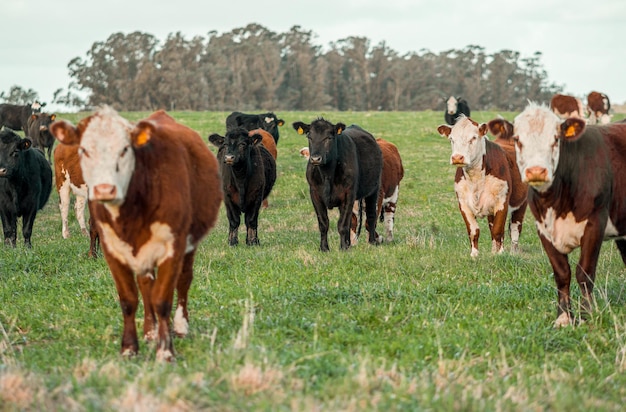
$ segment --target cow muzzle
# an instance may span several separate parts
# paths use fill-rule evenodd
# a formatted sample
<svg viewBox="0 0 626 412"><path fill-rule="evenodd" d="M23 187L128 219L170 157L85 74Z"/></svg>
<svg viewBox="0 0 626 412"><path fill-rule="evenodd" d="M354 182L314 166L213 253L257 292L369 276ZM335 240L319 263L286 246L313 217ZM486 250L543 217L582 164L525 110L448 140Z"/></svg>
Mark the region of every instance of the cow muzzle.
<svg viewBox="0 0 626 412"><path fill-rule="evenodd" d="M4 168L0 168L0 177L6 177L8 174L7 169L3 167Z"/></svg>
<svg viewBox="0 0 626 412"><path fill-rule="evenodd" d="M450 159L451 164L457 166L463 166L467 165L467 163L464 156L459 154L454 154L456 155L452 155Z"/></svg>
<svg viewBox="0 0 626 412"><path fill-rule="evenodd" d="M232 165L234 164L235 156L231 155L225 155L224 159L224 163L228 165Z"/></svg>
<svg viewBox="0 0 626 412"><path fill-rule="evenodd" d="M94 186L93 190L94 194L94 200L101 202L109 202L115 200L117 193L117 189L115 185L107 184L99 184Z"/></svg>
<svg viewBox="0 0 626 412"><path fill-rule="evenodd" d="M317 166L321 165L322 161L322 156L310 156L309 160L312 165Z"/></svg>
<svg viewBox="0 0 626 412"><path fill-rule="evenodd" d="M525 178L531 186L539 186L545 184L548 180L548 171L545 167L537 166L526 168L525 173Z"/></svg>

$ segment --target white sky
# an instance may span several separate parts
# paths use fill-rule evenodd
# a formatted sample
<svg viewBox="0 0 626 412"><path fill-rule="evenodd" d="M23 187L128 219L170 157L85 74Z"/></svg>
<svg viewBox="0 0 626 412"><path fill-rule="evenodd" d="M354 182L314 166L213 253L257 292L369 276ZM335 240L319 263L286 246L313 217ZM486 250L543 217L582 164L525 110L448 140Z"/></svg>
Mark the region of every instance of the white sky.
<svg viewBox="0 0 626 412"><path fill-rule="evenodd" d="M50 104L55 90L68 87L70 81L67 64L77 56L85 60L87 52L95 42L104 42L113 33L138 31L153 35L162 42L172 33L181 32L188 40L197 35L205 37L214 29L219 35L255 22L274 32L287 32L294 24L317 35L316 44L323 45L351 36L366 36L374 46L382 41L401 54L424 49L437 53L452 49L462 49L469 45L483 46L488 54L504 50L519 51L522 57L530 57L537 51L542 53L541 62L551 82L564 86L567 93L583 97L593 90L606 93L613 104L626 103L626 0L528 0L522 1L482 0L473 2L458 0L349 0L345 1L255 0L224 1L204 0L113 0L93 2L89 0L0 0L0 40L0 91L8 92L12 85L37 91L42 101L48 102L47 111L59 110Z"/></svg>

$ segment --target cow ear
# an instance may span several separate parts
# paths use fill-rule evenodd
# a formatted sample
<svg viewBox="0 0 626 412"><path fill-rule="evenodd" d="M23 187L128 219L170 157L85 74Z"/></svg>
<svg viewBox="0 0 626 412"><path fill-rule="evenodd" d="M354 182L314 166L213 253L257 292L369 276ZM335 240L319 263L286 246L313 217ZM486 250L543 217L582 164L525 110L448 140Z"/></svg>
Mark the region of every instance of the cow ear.
<svg viewBox="0 0 626 412"><path fill-rule="evenodd" d="M342 134L342 133L346 128L345 124L341 123L337 123L335 126L336 130L336 134L338 135Z"/></svg>
<svg viewBox="0 0 626 412"><path fill-rule="evenodd" d="M479 126L479 134L481 137L486 135L488 130L487 125L485 123L481 123Z"/></svg>
<svg viewBox="0 0 626 412"><path fill-rule="evenodd" d="M155 132L155 127L154 123L148 120L142 120L134 127L130 134L131 142L134 148L140 148L148 144Z"/></svg>
<svg viewBox="0 0 626 412"><path fill-rule="evenodd" d="M53 121L56 119L56 114L51 114L50 116L50 120Z"/></svg>
<svg viewBox="0 0 626 412"><path fill-rule="evenodd" d="M250 137L252 141L253 145L256 145L262 142L262 135L258 133L256 133L251 135L250 136Z"/></svg>
<svg viewBox="0 0 626 412"><path fill-rule="evenodd" d="M451 128L447 125L440 125L437 129L438 133L442 136L445 137L449 137L449 136L451 132Z"/></svg>
<svg viewBox="0 0 626 412"><path fill-rule="evenodd" d="M277 125L279 126L283 126L285 123L283 119L278 119L277 121Z"/></svg>
<svg viewBox="0 0 626 412"><path fill-rule="evenodd" d="M49 129L52 134L60 143L65 144L72 145L80 143L81 137L77 129L70 123L66 121L62 120L63 121L56 121L49 126Z"/></svg>
<svg viewBox="0 0 626 412"><path fill-rule="evenodd" d="M37 118L37 114L33 114L30 116L31 120L36 120Z"/></svg>
<svg viewBox="0 0 626 412"><path fill-rule="evenodd" d="M22 151L24 151L30 149L32 145L32 141L28 138L23 138L25 139L21 139L20 143L18 144L18 148Z"/></svg>
<svg viewBox="0 0 626 412"><path fill-rule="evenodd" d="M219 135L220 134L210 134L212 135L208 136L208 141L218 148L222 146L224 142L225 138L224 137Z"/></svg>
<svg viewBox="0 0 626 412"><path fill-rule="evenodd" d="M294 122L292 126L293 126L294 130L296 130L299 135L303 135L309 132L310 125L304 124L303 122L297 121L299 122Z"/></svg>
<svg viewBox="0 0 626 412"><path fill-rule="evenodd" d="M489 121L487 125L490 133L495 137L498 138L502 136L506 130L505 127L503 119L494 119L490 121Z"/></svg>
<svg viewBox="0 0 626 412"><path fill-rule="evenodd" d="M586 124L583 119L575 118L569 118L560 124L560 138L564 139L564 140L569 142L577 140L582 134L585 128Z"/></svg>

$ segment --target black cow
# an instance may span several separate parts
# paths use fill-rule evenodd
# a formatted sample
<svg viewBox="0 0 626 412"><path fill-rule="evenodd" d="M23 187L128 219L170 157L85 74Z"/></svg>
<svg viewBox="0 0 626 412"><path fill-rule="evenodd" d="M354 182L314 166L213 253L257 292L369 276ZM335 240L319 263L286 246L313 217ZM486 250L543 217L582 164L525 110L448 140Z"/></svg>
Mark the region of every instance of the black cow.
<svg viewBox="0 0 626 412"><path fill-rule="evenodd" d="M247 231L246 240L247 245L260 245L257 233L259 211L263 200L269 195L276 180L276 163L269 151L261 144L262 136L254 133L251 137L246 129L239 127L228 131L224 137L214 133L208 137L209 142L219 148L217 156L220 167L224 196L224 201L229 222L229 245L233 246L238 244L238 229L240 225L240 214L244 214Z"/></svg>
<svg viewBox="0 0 626 412"><path fill-rule="evenodd" d="M17 218L22 216L23 224L22 231L25 245L30 248L33 224L38 210L42 209L48 200L52 185L52 170L43 153L38 150L31 150L32 142L27 138L23 139L13 131L7 128L0 130L0 214L2 221L4 233L5 244L15 247L17 235Z"/></svg>
<svg viewBox="0 0 626 412"><path fill-rule="evenodd" d="M49 126L56 118L56 114L42 113L33 113L28 120L28 126L26 134L33 142L33 147L38 148L47 153L48 162L51 163L52 150L55 140L54 136L50 133Z"/></svg>
<svg viewBox="0 0 626 412"><path fill-rule="evenodd" d="M306 175L310 190L311 199L316 212L321 238L320 251L329 251L327 236L329 227L328 210L338 206L340 214L338 224L341 250L349 249L351 243L350 234L353 207L355 200L365 199L367 229L369 234L369 243L376 244L377 200L380 187L383 163L382 152L373 136L368 132L356 125L346 128L343 123L332 124L321 117L309 125L299 121L292 124L294 128L299 134L307 134L310 156L308 161Z"/></svg>
<svg viewBox="0 0 626 412"><path fill-rule="evenodd" d="M284 120L278 118L273 112L269 112L260 114L249 114L238 112L233 112L226 118L226 127L227 131L231 130L238 127L241 127L249 131L260 128L269 132L277 144L279 139L279 126L284 126Z"/></svg>
<svg viewBox="0 0 626 412"><path fill-rule="evenodd" d="M470 109L468 104L466 100L460 97L450 96L446 101L446 109L444 113L444 117L447 124L452 125L456 123L458 119L461 115L465 115L466 117L470 117Z"/></svg>
<svg viewBox="0 0 626 412"><path fill-rule="evenodd" d="M17 131L21 130L27 133L28 129L28 120L33 113L39 113L44 105L45 107L45 103L42 104L37 101L33 102L35 103L23 105L5 104L0 104L0 128L4 126Z"/></svg>

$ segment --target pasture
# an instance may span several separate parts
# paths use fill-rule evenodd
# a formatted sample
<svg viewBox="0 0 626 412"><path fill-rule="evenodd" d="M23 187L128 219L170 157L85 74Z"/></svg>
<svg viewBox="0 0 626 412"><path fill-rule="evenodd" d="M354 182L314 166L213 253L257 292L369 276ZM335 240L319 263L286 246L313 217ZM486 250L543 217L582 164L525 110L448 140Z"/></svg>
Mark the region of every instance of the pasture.
<svg viewBox="0 0 626 412"><path fill-rule="evenodd" d="M89 238L83 237L71 211L69 239L63 240L56 191L35 222L31 250L24 248L20 228L17 249L0 246L0 410L191 410L352 411L375 410L621 410L626 396L626 271L614 243L605 241L600 256L595 294L597 307L589 320L580 326L554 330L556 290L549 263L538 240L532 215L528 210L520 240L521 254L509 254L510 240L505 238L505 253L493 256L487 221L482 219L478 259L470 258L470 245L453 190L454 168L449 165L450 143L435 130L444 121L442 112L278 112L287 124L280 128L276 185L259 217L259 247L227 246L228 223L223 205L217 225L200 246L195 262L195 278L189 294L190 332L186 339L175 339L176 363L156 364L153 345L141 341L139 355L127 361L119 355L122 319L112 278L104 259L87 259ZM290 127L297 119L308 123L319 116L348 125L354 123L397 145L405 168L395 220L395 243L370 246L363 231L358 245L346 252L339 251L336 210L330 211L329 253L319 252L319 232L305 177L305 161L298 152L308 141ZM174 118L199 132L206 144L208 134L225 132L224 112L169 112ZM471 118L484 123L500 115L512 121L515 113L475 112ZM61 114L57 117L76 122L86 114ZM149 113L121 113L132 121L145 117ZM573 299L581 296L576 283L572 283ZM144 314L140 305L137 321L141 330Z"/></svg>

